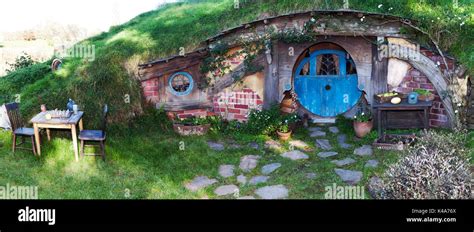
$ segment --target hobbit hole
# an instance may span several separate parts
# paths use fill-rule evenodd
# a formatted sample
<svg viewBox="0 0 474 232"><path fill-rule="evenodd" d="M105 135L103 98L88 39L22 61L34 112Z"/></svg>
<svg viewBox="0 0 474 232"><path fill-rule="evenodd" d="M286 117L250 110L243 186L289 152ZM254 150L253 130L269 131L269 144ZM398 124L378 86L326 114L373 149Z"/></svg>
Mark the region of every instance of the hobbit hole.
<svg viewBox="0 0 474 232"><path fill-rule="evenodd" d="M444 67L441 56L422 47L420 60L400 57L384 56L379 55L379 42L387 43L413 44L400 31L403 26L403 19L393 16L341 11L318 11L297 13L262 19L224 31L202 43L202 47L183 56L175 56L139 65L140 80L142 84L144 97L158 108L162 108L170 114L181 118L195 116L218 115L229 120L246 121L250 110L266 108L274 104L285 105L290 112L292 107L287 100L295 95L299 115L308 115L313 121L333 119L338 115L352 116L355 107L365 91L367 103L372 106L375 94L393 90L403 93L407 93L417 89L426 89L436 95L428 115L431 127L449 127L454 110L449 98L443 93L447 88L447 83L442 74L448 70L454 70L454 59L448 59L449 67ZM294 35L295 28L306 28L309 21L315 25L307 35ZM249 43L261 44L263 39L265 45L262 51L249 54ZM360 24L360 15L364 15L364 25ZM261 66L262 70L249 68L251 66Z"/></svg>

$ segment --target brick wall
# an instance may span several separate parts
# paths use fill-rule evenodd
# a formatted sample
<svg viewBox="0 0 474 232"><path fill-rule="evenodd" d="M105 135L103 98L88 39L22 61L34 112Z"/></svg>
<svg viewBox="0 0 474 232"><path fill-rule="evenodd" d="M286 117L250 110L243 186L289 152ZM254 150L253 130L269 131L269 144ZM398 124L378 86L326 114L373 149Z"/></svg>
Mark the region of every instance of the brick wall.
<svg viewBox="0 0 474 232"><path fill-rule="evenodd" d="M228 120L234 120L243 121L247 120L248 114L251 109L262 109L263 101L259 95L251 89L245 88L239 91L227 92L222 92L215 96L213 102L214 112L219 115Z"/></svg>
<svg viewBox="0 0 474 232"><path fill-rule="evenodd" d="M147 101L151 101L158 102L159 98L158 91L158 80L157 78L154 78L141 82L141 85L143 89L143 93Z"/></svg>
<svg viewBox="0 0 474 232"><path fill-rule="evenodd" d="M425 75L416 69L412 67L404 78L402 82L397 88L392 90L403 93L407 93L411 92L416 89L425 89L430 91L435 94L435 98L433 102L433 106L430 108L429 121L431 127L446 127L448 123L448 118L447 113L439 95L430 81ZM443 73L445 70L445 66L442 61L442 57L434 54L432 51L422 50L422 53L436 63L438 63L441 70ZM454 69L454 61L449 59L447 61L450 70Z"/></svg>

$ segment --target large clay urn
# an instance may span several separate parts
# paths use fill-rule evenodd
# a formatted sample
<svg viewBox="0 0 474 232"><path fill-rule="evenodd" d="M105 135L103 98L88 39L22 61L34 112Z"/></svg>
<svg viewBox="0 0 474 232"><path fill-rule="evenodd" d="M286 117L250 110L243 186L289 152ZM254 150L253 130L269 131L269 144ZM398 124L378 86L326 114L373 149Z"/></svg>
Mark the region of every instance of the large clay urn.
<svg viewBox="0 0 474 232"><path fill-rule="evenodd" d="M371 120L367 122L359 122L355 121L354 120L353 125L355 132L356 136L360 138L362 138L366 136L372 130L373 126L373 121Z"/></svg>

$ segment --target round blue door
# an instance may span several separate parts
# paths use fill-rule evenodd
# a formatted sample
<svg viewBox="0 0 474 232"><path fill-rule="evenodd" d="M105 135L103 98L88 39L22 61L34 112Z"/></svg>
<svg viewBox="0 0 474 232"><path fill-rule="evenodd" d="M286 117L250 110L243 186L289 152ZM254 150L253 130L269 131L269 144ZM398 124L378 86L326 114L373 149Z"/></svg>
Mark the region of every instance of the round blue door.
<svg viewBox="0 0 474 232"><path fill-rule="evenodd" d="M361 92L358 88L358 79L354 63L348 54L342 51L336 50L319 50L302 59L298 65L294 75L294 86L298 99L301 105L314 114L324 117L333 117L345 112L353 107L361 96Z"/></svg>

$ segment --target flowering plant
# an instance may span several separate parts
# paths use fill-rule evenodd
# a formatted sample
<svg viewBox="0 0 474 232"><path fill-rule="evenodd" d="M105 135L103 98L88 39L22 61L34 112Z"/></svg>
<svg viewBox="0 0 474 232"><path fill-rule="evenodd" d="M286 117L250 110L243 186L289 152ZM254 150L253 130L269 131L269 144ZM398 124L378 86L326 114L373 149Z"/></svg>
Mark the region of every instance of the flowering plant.
<svg viewBox="0 0 474 232"><path fill-rule="evenodd" d="M355 115L354 114L353 120L357 122L369 122L372 118L371 114L368 110L368 112L360 111Z"/></svg>
<svg viewBox="0 0 474 232"><path fill-rule="evenodd" d="M287 133L291 131L291 130L289 125L293 123L298 121L299 119L297 115L297 114L294 113L292 114L285 115L281 117L281 121L278 126L278 131L280 132Z"/></svg>

